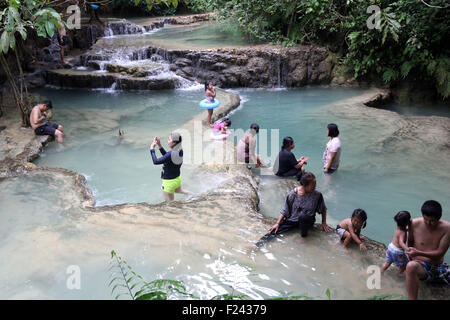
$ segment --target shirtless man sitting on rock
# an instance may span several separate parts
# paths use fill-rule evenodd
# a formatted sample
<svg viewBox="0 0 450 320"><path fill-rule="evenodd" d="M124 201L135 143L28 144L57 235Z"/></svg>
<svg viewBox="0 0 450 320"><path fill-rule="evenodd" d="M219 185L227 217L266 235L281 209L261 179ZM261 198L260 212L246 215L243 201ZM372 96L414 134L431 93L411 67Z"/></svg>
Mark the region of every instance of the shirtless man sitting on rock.
<svg viewBox="0 0 450 320"><path fill-rule="evenodd" d="M45 120L47 116L44 112L52 108L52 104L51 101L45 101L33 107L30 116L30 123L35 132L36 135L47 135L56 136L59 143L64 144L64 130L62 126L55 123L52 123Z"/></svg>
<svg viewBox="0 0 450 320"><path fill-rule="evenodd" d="M424 203L421 209L423 217L412 219L408 240L408 248L406 252L411 260L406 267L406 282L409 299L416 300L418 296L419 280L441 283L449 286L450 280L450 275L448 266L444 261L444 257L450 245L450 223L444 220L440 220L442 213L442 207L437 201L429 200Z"/></svg>

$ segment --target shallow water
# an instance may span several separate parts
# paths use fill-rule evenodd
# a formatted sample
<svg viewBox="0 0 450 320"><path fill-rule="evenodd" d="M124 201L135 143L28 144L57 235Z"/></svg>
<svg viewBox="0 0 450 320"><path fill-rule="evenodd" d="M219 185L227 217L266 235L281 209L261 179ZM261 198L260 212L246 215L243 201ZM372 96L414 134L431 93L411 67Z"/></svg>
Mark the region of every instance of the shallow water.
<svg viewBox="0 0 450 320"><path fill-rule="evenodd" d="M132 266L134 270L148 281L163 278L183 280L189 291L203 299L209 299L216 295L228 293L245 294L254 299L279 297L283 294L302 295L324 299L326 289L330 287L332 299L362 299L376 294L393 293L405 294L401 281L389 275L383 279L381 290L368 290L366 286L367 267L379 261L355 251L344 253L335 234L325 238L314 235L319 231L313 231L307 244L300 244L298 235L291 235L274 242L256 253L246 252L246 247L258 238L254 235L262 234L268 228L258 218L243 211L241 206L227 200L217 202L207 211L208 203L188 204L164 213L152 212L145 208L124 207L119 210L83 211L70 192L73 188L67 184L61 175L48 176L44 173L34 173L20 178L0 182L2 202L8 200L8 209L0 208L3 240L0 245L0 256L9 258L0 260L0 298L43 299L112 299L109 268L110 251L114 250ZM69 266L78 266L80 271L80 289L69 290L66 284Z"/></svg>
<svg viewBox="0 0 450 320"><path fill-rule="evenodd" d="M0 251L0 298L112 299L108 268L110 251L114 250L148 281L160 278L183 280L189 291L203 299L226 293L246 294L252 299L273 298L288 293L325 299L326 288L330 288L332 299L362 299L375 295L396 293L406 295L403 281L392 274L395 268L382 281L381 290L369 290L366 285L368 265L381 265L383 260L355 250L344 252L336 234L325 235L314 230L303 245L298 234L291 234L274 241L254 254L246 249L266 232L270 225L248 211L244 205L227 197L227 192L212 203L206 200L185 204L160 212L141 207L124 206L119 209L102 208L83 210L72 185L61 174L51 175L36 172L22 177L0 181L0 212L2 239ZM448 208L440 186L448 189L445 170L439 182L434 169L432 177L410 176L408 169L399 164L395 150L400 144L379 143L392 134L392 122L401 122L389 113L389 117L370 110L361 111L351 106L331 107L330 103L360 94L362 90L305 88L297 90L240 90L246 101L232 116L232 128L245 128L252 122L258 122L262 128L280 128L280 137L288 133L297 141L295 155L305 154L311 157L307 168L318 175L318 189L323 192L329 211L329 224L333 225L363 203L369 215L368 227L363 234L387 242L381 237L391 234L394 228L392 214L399 209L410 209L415 216L424 196L410 184L426 181L434 185L426 190ZM160 201L159 169L151 163L148 148L152 136L166 134L198 113L197 103L203 93L173 91L161 93L135 92L110 94L102 91L48 89L40 92L53 100L55 120L62 122L66 129L68 147L59 151L56 141L49 144L36 164L66 167L88 176L88 185L96 191L97 204L146 201ZM339 124L344 147L339 170L326 185L319 170L322 151L327 139L323 129L331 119ZM289 186L273 177L261 176L261 213L276 217ZM215 186L223 179L211 173L208 177L182 166L183 184L198 192ZM72 265L80 266L81 290L69 290L66 285L67 268ZM390 185L396 181L405 188L396 196ZM119 127L125 131L125 139L119 143L116 136ZM432 163L428 166L439 170L444 163ZM389 159L381 154L383 148L389 148ZM278 110L276 124L273 117L274 105ZM377 165L381 158L388 163L384 166ZM402 150L414 154L407 144ZM436 160L444 155L433 153ZM426 292L421 292L423 298L429 297ZM170 115L174 122L166 122ZM409 162L413 169L418 164ZM443 216L448 219L448 210ZM373 131L380 135L373 137Z"/></svg>
<svg viewBox="0 0 450 320"><path fill-rule="evenodd" d="M217 48L229 48L242 47L257 44L257 42L248 40L243 33L233 29L228 25L220 24L216 22L208 22L206 23L200 23L187 26L180 26L176 25L172 26L166 26L151 36L151 41L154 42L162 47L173 49L190 49L197 50Z"/></svg>
<svg viewBox="0 0 450 320"><path fill-rule="evenodd" d="M296 145L293 151L297 158L303 155L310 159L305 169L314 173L317 178L317 189L323 193L328 210L328 224L334 227L343 219L350 217L354 209L363 208L368 213L368 223L362 234L387 244L391 241L395 226L393 217L399 210L408 210L414 218L420 216L420 208L424 201L434 199L440 202L443 208L443 219L450 220L450 178L448 169L449 149L441 146L449 141L440 141L438 135L446 140L445 132L434 135L434 144L424 141L420 135L424 133L415 125L409 125L400 115L387 111L369 108L362 109L350 105L335 107L330 104L334 101L351 97L362 90L351 90L316 88L303 88L292 90L243 90L238 92L246 103L231 116L233 128L249 127L250 123L257 122L262 129L268 129L268 141L270 141L270 129L279 129L279 139L274 139L280 146L284 136L293 136ZM280 188L280 180L273 176L261 176L261 214L277 218L290 185L284 184ZM338 124L342 146L341 162L338 171L329 177L323 174L322 154L328 140L326 127L329 122ZM414 128L419 134L402 134L402 125ZM262 155L268 162L272 155L270 142L266 152ZM447 253L445 260L450 263L450 254ZM320 223L320 215L315 218ZM426 124L426 118L421 121Z"/></svg>
<svg viewBox="0 0 450 320"><path fill-rule="evenodd" d="M188 25L167 25L160 29L152 31L148 33L107 37L99 40L96 47L107 48L128 48L133 47L140 48L151 45L167 49L194 50L201 50L217 48L235 48L249 46L257 43L253 41L249 41L243 34L225 25L214 22L207 22L205 23L199 23Z"/></svg>
<svg viewBox="0 0 450 320"><path fill-rule="evenodd" d="M401 115L406 116L433 116L450 117L450 106L446 105L442 105L436 104L432 105L428 104L414 104L410 105L404 104L387 104L378 108L393 111Z"/></svg>
<svg viewBox="0 0 450 320"><path fill-rule="evenodd" d="M180 127L194 116L202 111L197 102L202 99L203 92L198 90L184 91L180 90L143 92L108 92L108 90L69 90L47 89L39 91L40 94L52 100L54 106L53 121L62 124L65 129L67 148L52 142L35 162L38 166L53 167L63 167L82 174L88 179L88 185L94 192L98 205L144 202L156 203L162 201L160 174L162 166L153 165L149 151L151 142L155 136L159 136L163 145L168 152L167 139L170 132ZM220 181L206 171L201 178L193 165L184 164L181 170L184 188L194 193L203 192ZM119 129L124 132L123 138L119 138ZM157 157L161 156L157 149Z"/></svg>

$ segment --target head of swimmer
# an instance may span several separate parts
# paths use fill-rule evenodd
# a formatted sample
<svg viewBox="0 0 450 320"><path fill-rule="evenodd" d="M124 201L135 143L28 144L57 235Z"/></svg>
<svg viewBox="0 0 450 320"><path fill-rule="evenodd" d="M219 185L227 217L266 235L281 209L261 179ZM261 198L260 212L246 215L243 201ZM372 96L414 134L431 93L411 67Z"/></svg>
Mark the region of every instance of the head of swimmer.
<svg viewBox="0 0 450 320"><path fill-rule="evenodd" d="M214 89L213 88L213 85L211 81L205 81L205 91L209 89L210 90Z"/></svg>
<svg viewBox="0 0 450 320"><path fill-rule="evenodd" d="M224 123L227 128L231 126L231 120L229 118L225 118L222 122Z"/></svg>
<svg viewBox="0 0 450 320"><path fill-rule="evenodd" d="M290 150L289 151L295 148L295 143L292 137L288 136L283 139L282 147L282 151L284 149Z"/></svg>
<svg viewBox="0 0 450 320"><path fill-rule="evenodd" d="M181 135L179 133L175 132L171 134L168 139L168 143L169 147L173 149L173 148L181 143L182 139Z"/></svg>
<svg viewBox="0 0 450 320"><path fill-rule="evenodd" d="M52 109L52 104L51 100L48 100L41 102L39 105L41 111L46 111L50 109Z"/></svg>
<svg viewBox="0 0 450 320"><path fill-rule="evenodd" d="M355 209L352 214L351 221L354 228L359 230L366 227L367 216L366 212L362 209Z"/></svg>
<svg viewBox="0 0 450 320"><path fill-rule="evenodd" d="M253 123L250 125L250 129L249 131L252 136L254 136L259 133L259 129L260 129L259 125L255 123Z"/></svg>
<svg viewBox="0 0 450 320"><path fill-rule="evenodd" d="M331 138L338 137L339 135L339 130L337 125L333 123L331 123L327 125L327 136Z"/></svg>
<svg viewBox="0 0 450 320"><path fill-rule="evenodd" d="M300 184L302 187L305 193L309 193L313 192L316 188L316 178L314 174L310 172L307 172L303 174L300 179Z"/></svg>
<svg viewBox="0 0 450 320"><path fill-rule="evenodd" d="M430 229L434 229L439 225L439 221L442 215L442 207L439 202L438 202L434 200L429 200L423 203L421 210L425 226L429 228Z"/></svg>

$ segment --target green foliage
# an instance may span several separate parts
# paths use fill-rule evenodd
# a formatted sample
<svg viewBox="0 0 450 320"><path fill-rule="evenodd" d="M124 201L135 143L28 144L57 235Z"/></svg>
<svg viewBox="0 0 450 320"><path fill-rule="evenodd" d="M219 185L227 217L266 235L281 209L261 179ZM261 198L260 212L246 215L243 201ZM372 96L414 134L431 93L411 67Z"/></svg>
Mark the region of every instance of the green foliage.
<svg viewBox="0 0 450 320"><path fill-rule="evenodd" d="M399 294L385 294L381 295L377 295L367 298L367 300L404 300L405 298L403 295Z"/></svg>
<svg viewBox="0 0 450 320"><path fill-rule="evenodd" d="M147 15L159 15L163 16L175 14L179 1L177 0L113 0L112 6L115 11L126 12L130 12L135 14L140 13L144 13Z"/></svg>
<svg viewBox="0 0 450 320"><path fill-rule="evenodd" d="M328 300L331 300L331 293L329 288L327 288L326 293L327 298L328 296Z"/></svg>
<svg viewBox="0 0 450 320"><path fill-rule="evenodd" d="M210 11L211 11L213 4L214 0L182 0L182 1L186 6L189 9L193 12L200 13L204 13Z"/></svg>
<svg viewBox="0 0 450 320"><path fill-rule="evenodd" d="M1 35L0 40L0 51L7 55L9 49L14 50L16 49L16 36L20 36L23 40L27 39L28 30L35 30L39 36L45 37L47 36L52 37L55 31L59 26L58 24L61 20L60 16L53 8L42 8L46 1L42 0L27 0L21 2L17 0L8 0L8 6L4 7L0 12L0 31Z"/></svg>
<svg viewBox="0 0 450 320"><path fill-rule="evenodd" d="M188 293L185 287L181 281L170 280L166 279L160 279L149 282L146 282L143 277L135 273L128 263L116 254L115 251L111 251L111 261L109 270L111 273L111 278L109 285L112 295L117 299L122 296L128 296L134 300L166 300L172 298L180 298L184 299L189 298L196 298L196 297Z"/></svg>
<svg viewBox="0 0 450 320"><path fill-rule="evenodd" d="M180 299L185 299L189 298L198 300L200 298L187 292L186 288L182 281L178 281L167 279L162 279L146 282L143 277L134 272L127 262L117 255L115 251L111 251L111 259L109 271L111 272L109 285L112 295L117 299L122 296L127 296L134 300L157 300ZM279 296L275 298L270 298L266 300L313 300L316 298L323 299L323 297L312 297L305 294L299 295L295 295L291 292L280 292ZM210 300L249 300L252 298L247 295L234 293L236 291L232 288L231 293L214 296ZM392 300L405 299L404 295L396 294L384 294L377 295L367 298L367 300ZM328 287L325 292L326 297L331 301L331 292Z"/></svg>
<svg viewBox="0 0 450 320"><path fill-rule="evenodd" d="M281 1L265 0L214 0L211 4L223 21L229 19L238 25L245 33L254 38L286 46L316 43L329 46L331 50L339 54L343 63L352 68L356 79L371 76L381 77L384 81L391 84L400 80L427 81L434 84L438 93L444 98L450 97L449 79L450 75L449 60L450 47L442 45L450 38L450 10L431 8L416 0L376 0L372 1L362 0L333 1L325 0L285 0ZM380 29L368 29L367 22L371 15L367 11L368 5L377 5L380 9ZM447 0L434 0L431 4L444 6Z"/></svg>

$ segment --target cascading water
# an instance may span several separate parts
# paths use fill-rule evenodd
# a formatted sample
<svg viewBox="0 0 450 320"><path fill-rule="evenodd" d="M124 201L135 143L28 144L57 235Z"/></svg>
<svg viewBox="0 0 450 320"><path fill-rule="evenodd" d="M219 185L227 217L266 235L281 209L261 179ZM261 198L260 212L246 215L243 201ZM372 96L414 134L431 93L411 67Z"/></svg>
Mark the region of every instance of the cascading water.
<svg viewBox="0 0 450 320"><path fill-rule="evenodd" d="M306 67L307 70L306 75L306 83L308 84L310 83L311 75L311 50L309 50L307 54Z"/></svg>
<svg viewBox="0 0 450 320"><path fill-rule="evenodd" d="M280 88L281 86L281 56L282 55L278 54L277 59L277 87Z"/></svg>
<svg viewBox="0 0 450 320"><path fill-rule="evenodd" d="M106 26L104 30L104 37L110 37L114 35L114 34L111 28L107 26Z"/></svg>

